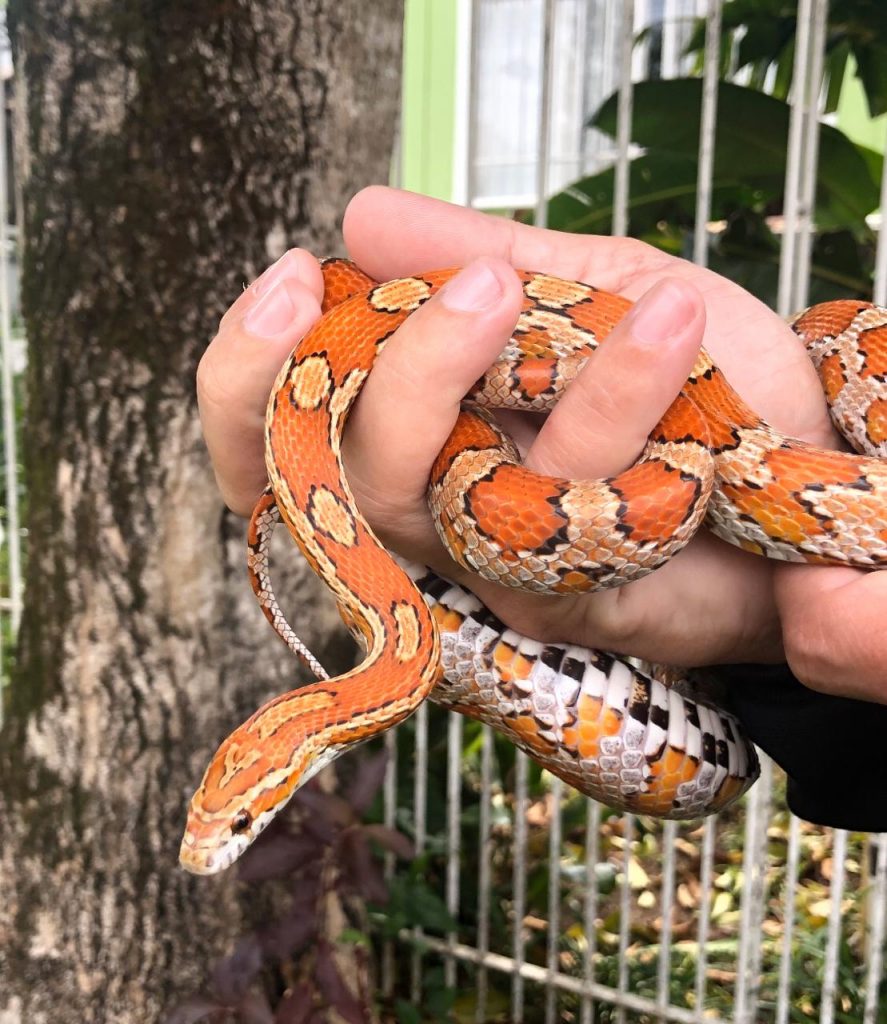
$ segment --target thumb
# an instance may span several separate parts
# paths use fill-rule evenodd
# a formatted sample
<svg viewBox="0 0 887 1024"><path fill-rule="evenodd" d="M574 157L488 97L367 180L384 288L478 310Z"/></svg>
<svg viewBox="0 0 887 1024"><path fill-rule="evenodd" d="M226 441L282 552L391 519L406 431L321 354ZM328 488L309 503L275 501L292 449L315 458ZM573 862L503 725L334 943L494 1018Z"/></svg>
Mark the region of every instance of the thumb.
<svg viewBox="0 0 887 1024"><path fill-rule="evenodd" d="M545 423L527 455L526 464L537 472L576 479L614 475L634 462L650 434L687 379L701 346L705 323L705 307L699 290L674 276L658 282L637 303L597 349Z"/></svg>
<svg viewBox="0 0 887 1024"><path fill-rule="evenodd" d="M267 482L263 434L265 410L274 380L293 347L319 318L323 284L319 264L307 251L295 249L287 252L239 297L222 319L218 333L204 353L197 371L197 396L204 437L223 498L234 513L248 516Z"/></svg>

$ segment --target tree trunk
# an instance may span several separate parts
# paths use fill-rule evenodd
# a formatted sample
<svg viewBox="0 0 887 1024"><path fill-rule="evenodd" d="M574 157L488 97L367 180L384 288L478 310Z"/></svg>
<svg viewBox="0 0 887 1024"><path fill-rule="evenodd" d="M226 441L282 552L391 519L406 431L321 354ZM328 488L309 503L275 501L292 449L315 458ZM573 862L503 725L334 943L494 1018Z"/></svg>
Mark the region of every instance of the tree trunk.
<svg viewBox="0 0 887 1024"><path fill-rule="evenodd" d="M351 194L368 181L387 179L399 91L401 0L265 0L13 0L11 12L17 50L24 201L23 307L30 344L25 454L28 495L28 571L18 668L9 693L0 750L0 1020L4 1024L155 1022L182 995L202 985L210 962L226 952L248 916L231 873L217 880L189 877L176 866L187 801L217 743L262 701L305 677L263 620L245 579L245 525L222 507L200 439L194 396L195 366L223 311L246 282L293 243L325 255L338 249L340 217ZM289 571L299 588L297 628L321 652L337 618L300 567Z"/></svg>

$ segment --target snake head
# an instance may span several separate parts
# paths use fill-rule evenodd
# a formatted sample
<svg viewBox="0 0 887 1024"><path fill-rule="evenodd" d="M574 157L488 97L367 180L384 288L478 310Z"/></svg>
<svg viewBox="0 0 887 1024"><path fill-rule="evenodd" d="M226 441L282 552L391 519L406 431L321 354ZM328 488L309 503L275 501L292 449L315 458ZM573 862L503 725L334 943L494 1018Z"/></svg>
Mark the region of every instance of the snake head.
<svg viewBox="0 0 887 1024"><path fill-rule="evenodd" d="M198 874L214 874L230 866L249 846L285 805L299 787L342 752L345 746L320 744L316 730L295 727L273 711L286 698L277 698L234 731L219 747L190 803L186 828L179 854L180 864L188 871Z"/></svg>

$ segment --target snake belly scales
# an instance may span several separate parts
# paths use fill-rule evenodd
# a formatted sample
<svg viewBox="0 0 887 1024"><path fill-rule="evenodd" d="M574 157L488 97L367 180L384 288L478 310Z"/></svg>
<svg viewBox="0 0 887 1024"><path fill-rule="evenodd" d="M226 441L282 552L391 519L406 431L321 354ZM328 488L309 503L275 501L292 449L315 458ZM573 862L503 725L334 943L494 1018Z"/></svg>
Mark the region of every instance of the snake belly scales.
<svg viewBox="0 0 887 1024"><path fill-rule="evenodd" d="M294 350L277 378L266 413L266 460L270 484L254 512L249 531L249 572L262 609L280 636L312 669L319 680L272 699L221 743L191 803L179 860L190 872L213 873L233 863L303 782L344 750L404 720L426 698L492 725L554 774L586 794L615 808L666 818L689 818L719 811L744 793L759 774L755 749L731 713L613 655L577 646L537 642L508 629L468 591L419 566L400 563L383 547L357 509L343 470L339 448L345 422L378 353L402 322L457 272L451 269L378 284L342 259L324 263L324 315ZM456 561L489 580L551 594L579 593L640 579L682 548L700 525L748 551L779 559L879 568L887 563L887 312L862 300L838 300L813 307L793 320L820 372L835 423L861 455L819 449L777 433L741 400L703 350L677 399L652 433L638 463L610 480L582 481L540 477L522 468L515 449L483 407L547 411L632 303L619 296L539 273L520 272L525 298L518 324L499 362L478 382L431 474L429 500L441 536ZM366 650L358 667L332 680L287 624L270 587L268 537L281 517L312 568L332 591L344 620Z"/></svg>

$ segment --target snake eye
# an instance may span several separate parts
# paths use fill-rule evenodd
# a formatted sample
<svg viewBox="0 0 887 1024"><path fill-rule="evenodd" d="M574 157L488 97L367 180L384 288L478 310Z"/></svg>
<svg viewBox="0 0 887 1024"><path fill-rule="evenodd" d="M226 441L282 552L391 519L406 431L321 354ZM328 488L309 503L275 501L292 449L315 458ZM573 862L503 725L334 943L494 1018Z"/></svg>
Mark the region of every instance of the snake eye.
<svg viewBox="0 0 887 1024"><path fill-rule="evenodd" d="M231 830L233 834L240 834L248 830L252 822L252 816L245 810L239 812L234 818L231 824Z"/></svg>

